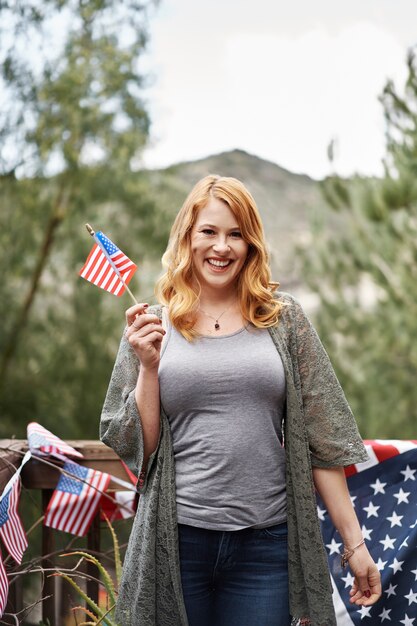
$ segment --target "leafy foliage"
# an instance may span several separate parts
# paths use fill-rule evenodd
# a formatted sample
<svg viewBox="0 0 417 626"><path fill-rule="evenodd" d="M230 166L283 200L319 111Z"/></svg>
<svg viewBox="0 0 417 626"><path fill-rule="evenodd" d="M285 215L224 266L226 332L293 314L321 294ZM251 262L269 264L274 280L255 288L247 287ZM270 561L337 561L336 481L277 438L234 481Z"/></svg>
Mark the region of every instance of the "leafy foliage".
<svg viewBox="0 0 417 626"><path fill-rule="evenodd" d="M324 181L323 190L331 208L342 214L346 225L342 232L330 234L326 227L326 221L331 213L329 208L323 213L314 233L314 244L303 251L303 271L310 286L320 296L320 306L316 316L318 330L329 352L364 435L368 437L416 438L417 390L415 382L417 370L417 346L414 340L417 330L417 55L412 49L408 57L408 77L403 93L399 93L392 82L388 82L381 97L387 124L387 148L384 178L375 180L356 178L352 181L345 181L335 176Z"/></svg>
<svg viewBox="0 0 417 626"><path fill-rule="evenodd" d="M1 397L0 404L2 436L23 436L27 422L34 419L64 436L96 437L98 416L122 326L125 303L82 282L76 275L92 246L82 225L87 221L108 234L137 263L145 257L159 256L166 242L167 224L159 222L146 175L139 170L140 154L148 139L149 119L142 97L145 78L138 67L146 45L147 5L133 0L33 0L25 3L1 3L0 8L0 42L2 110L0 119L0 244L5 253L4 279L0 285L1 345L0 374ZM142 274L142 289L148 289L150 281Z"/></svg>

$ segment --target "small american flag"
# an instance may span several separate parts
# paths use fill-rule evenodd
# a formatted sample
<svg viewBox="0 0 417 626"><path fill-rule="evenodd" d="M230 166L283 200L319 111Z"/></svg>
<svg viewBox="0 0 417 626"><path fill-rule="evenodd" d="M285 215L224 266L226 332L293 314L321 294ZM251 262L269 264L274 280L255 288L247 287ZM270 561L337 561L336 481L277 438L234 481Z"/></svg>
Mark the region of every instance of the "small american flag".
<svg viewBox="0 0 417 626"><path fill-rule="evenodd" d="M100 231L94 234L96 242L79 274L83 278L107 291L121 297L125 290L125 284L129 283L137 267L113 242Z"/></svg>
<svg viewBox="0 0 417 626"><path fill-rule="evenodd" d="M7 603L8 593L9 586L8 579L2 559L1 550L0 553L0 618L2 617Z"/></svg>
<svg viewBox="0 0 417 626"><path fill-rule="evenodd" d="M6 548L15 561L20 564L24 553L28 545L25 533L17 510L20 494L20 475L16 472L12 481L8 483L0 501L0 536Z"/></svg>
<svg viewBox="0 0 417 626"><path fill-rule="evenodd" d="M370 460L347 468L349 491L367 544L381 574L383 595L375 605L368 607L359 607L349 602L349 591L354 579L348 567L344 571L339 563L343 543L341 537L335 529L322 503L318 503L318 515L321 520L323 537L328 553L328 558L334 592L333 596L338 626L358 626L362 624L368 626L417 626L417 441L383 440L365 441Z"/></svg>
<svg viewBox="0 0 417 626"><path fill-rule="evenodd" d="M47 508L44 523L47 526L79 536L85 535L98 509L102 495L106 490L110 481L110 475L90 468L83 467L75 463L68 462L64 464L63 469L70 475L62 474L57 485Z"/></svg>
<svg viewBox="0 0 417 626"><path fill-rule="evenodd" d="M114 520L125 519L135 516L138 502L138 494L135 488L129 491L116 491L112 493L113 500L111 500L105 495L103 495L100 505L102 519L106 518L113 523ZM134 486L138 483L138 479L125 463L121 459L121 462L133 486Z"/></svg>
<svg viewBox="0 0 417 626"><path fill-rule="evenodd" d="M28 423L27 432L28 446L33 454L60 454L73 457L83 458L82 454L56 436L48 430L35 422Z"/></svg>

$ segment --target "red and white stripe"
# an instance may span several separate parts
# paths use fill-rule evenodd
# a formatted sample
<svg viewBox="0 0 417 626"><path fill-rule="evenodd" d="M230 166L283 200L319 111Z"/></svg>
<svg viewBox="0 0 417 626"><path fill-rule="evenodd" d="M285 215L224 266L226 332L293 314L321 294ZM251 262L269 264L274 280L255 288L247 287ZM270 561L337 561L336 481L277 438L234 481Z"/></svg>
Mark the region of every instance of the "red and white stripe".
<svg viewBox="0 0 417 626"><path fill-rule="evenodd" d="M20 564L22 560L23 554L28 545L25 532L17 510L20 493L20 476L16 473L16 478L11 486L9 498L8 519L0 528L0 536L6 548L15 561Z"/></svg>
<svg viewBox="0 0 417 626"><path fill-rule="evenodd" d="M8 579L2 559L1 551L0 553L0 618L2 617L7 603L9 584Z"/></svg>
<svg viewBox="0 0 417 626"><path fill-rule="evenodd" d="M129 283L138 266L132 262L123 252L119 250L109 257L112 261L119 272L123 280L121 280L101 248L98 244L95 243L86 261L79 273L81 277L109 292L121 297L125 290L125 284Z"/></svg>
<svg viewBox="0 0 417 626"><path fill-rule="evenodd" d="M38 423L32 422L27 425L27 433L28 445L31 451L35 453L39 451L45 454L61 454L72 457L83 458L83 454L79 452L56 436ZM42 437L44 443L39 444L37 439L34 439L34 435Z"/></svg>
<svg viewBox="0 0 417 626"><path fill-rule="evenodd" d="M109 474L91 469L86 478L87 484L84 483L80 494L73 494L61 491L56 489L48 505L45 517L44 525L80 536L85 535L97 511L103 492L107 489L111 478Z"/></svg>
<svg viewBox="0 0 417 626"><path fill-rule="evenodd" d="M350 476L359 472L364 471L384 461L397 455L408 451L417 447L417 440L380 440L363 440L369 457L369 460L362 463L351 465L345 468L345 472L346 476Z"/></svg>

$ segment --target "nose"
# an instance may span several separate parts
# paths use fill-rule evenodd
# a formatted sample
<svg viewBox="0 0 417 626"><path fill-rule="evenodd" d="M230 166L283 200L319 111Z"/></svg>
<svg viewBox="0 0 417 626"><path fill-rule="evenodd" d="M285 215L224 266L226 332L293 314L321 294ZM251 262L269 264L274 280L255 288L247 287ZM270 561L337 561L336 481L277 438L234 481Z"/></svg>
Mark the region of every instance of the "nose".
<svg viewBox="0 0 417 626"><path fill-rule="evenodd" d="M215 242L213 244L213 251L214 251L220 254L225 254L229 252L230 250L230 246L228 245L226 237L217 237Z"/></svg>

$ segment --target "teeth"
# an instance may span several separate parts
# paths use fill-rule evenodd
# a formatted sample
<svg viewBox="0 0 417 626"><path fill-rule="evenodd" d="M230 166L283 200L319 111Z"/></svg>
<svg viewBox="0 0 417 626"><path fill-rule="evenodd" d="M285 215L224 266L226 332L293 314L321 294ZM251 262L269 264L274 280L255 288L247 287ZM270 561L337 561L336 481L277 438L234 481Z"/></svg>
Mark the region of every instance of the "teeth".
<svg viewBox="0 0 417 626"><path fill-rule="evenodd" d="M208 261L209 263L218 267L226 267L229 263L229 261L222 261L210 259L208 259Z"/></svg>

